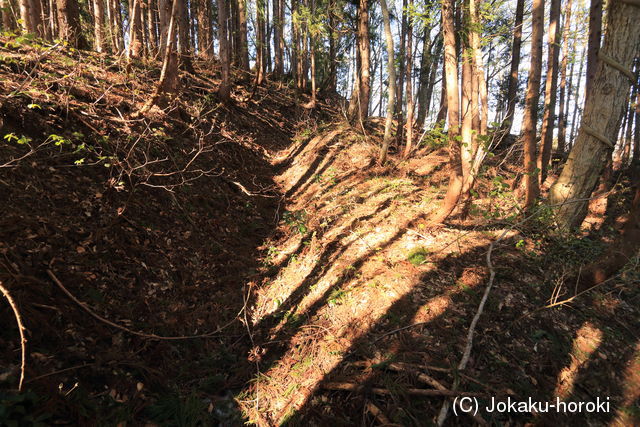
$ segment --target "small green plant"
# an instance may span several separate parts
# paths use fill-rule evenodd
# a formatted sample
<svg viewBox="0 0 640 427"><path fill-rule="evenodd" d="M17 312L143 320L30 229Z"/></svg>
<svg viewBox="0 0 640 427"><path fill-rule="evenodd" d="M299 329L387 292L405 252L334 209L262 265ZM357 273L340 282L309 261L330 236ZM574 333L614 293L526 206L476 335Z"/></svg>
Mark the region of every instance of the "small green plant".
<svg viewBox="0 0 640 427"><path fill-rule="evenodd" d="M342 289L334 289L329 295L327 299L327 301L328 305L332 307L334 306L343 304L348 296L349 291Z"/></svg>
<svg viewBox="0 0 640 427"><path fill-rule="evenodd" d="M286 224L291 228L295 230L300 234L307 234L308 228L306 224L307 220L307 212L304 210L298 210L300 211L285 212L283 215L283 219Z"/></svg>
<svg viewBox="0 0 640 427"><path fill-rule="evenodd" d="M429 252L426 248L422 247L418 247L410 251L407 257L408 261L415 266L419 266L424 264L428 262Z"/></svg>
<svg viewBox="0 0 640 427"><path fill-rule="evenodd" d="M443 121L437 123L430 131L425 132L424 136L420 142L420 146L427 146L433 149L437 149L446 146L448 143L448 136L446 131L444 127L445 123Z"/></svg>
<svg viewBox="0 0 640 427"><path fill-rule="evenodd" d="M5 135L4 135L3 139L9 143L14 142L19 145L28 145L32 140L31 138L23 135L19 136L18 136L14 133L9 133Z"/></svg>

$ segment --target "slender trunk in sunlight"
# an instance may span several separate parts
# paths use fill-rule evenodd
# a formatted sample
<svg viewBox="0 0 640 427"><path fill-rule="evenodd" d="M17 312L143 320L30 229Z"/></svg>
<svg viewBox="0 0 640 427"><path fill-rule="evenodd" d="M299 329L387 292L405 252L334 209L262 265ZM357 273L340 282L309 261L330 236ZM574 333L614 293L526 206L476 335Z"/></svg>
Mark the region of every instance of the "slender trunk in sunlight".
<svg viewBox="0 0 640 427"><path fill-rule="evenodd" d="M170 93L174 91L177 83L178 73L178 62L177 53L175 48L176 30L176 25L178 17L181 0L173 0L171 13L167 35L167 40L165 44L165 49L160 78L156 90L152 96L143 106L138 113L140 115L144 114L150 110L158 101L161 96L165 93Z"/></svg>
<svg viewBox="0 0 640 427"><path fill-rule="evenodd" d="M405 127L406 133L406 142L403 155L406 159L410 154L412 149L413 139L414 111L413 88L413 81L412 77L413 65L413 17L411 12L407 24L406 51L406 74L405 78L406 82L406 112L407 110ZM411 11L413 7L413 0L409 0L408 5L409 11Z"/></svg>
<svg viewBox="0 0 640 427"><path fill-rule="evenodd" d="M441 224L453 211L459 200L463 189L463 175L461 162L460 123L459 117L458 78L458 71L454 22L454 16L455 0L442 0L442 23L444 42L444 58L448 119L449 171L449 184L442 204L438 211L429 219L432 224Z"/></svg>
<svg viewBox="0 0 640 427"><path fill-rule="evenodd" d="M536 143L538 108L539 94L541 79L542 58L544 27L544 0L534 0L532 14L531 56L522 129L522 136L524 148L524 180L525 200L524 205L525 209L532 208L539 194L538 177L538 172L536 168Z"/></svg>
<svg viewBox="0 0 640 427"><path fill-rule="evenodd" d="M547 176L547 169L551 156L555 119L556 98L558 74L559 48L560 24L559 26L560 9L560 0L552 0L550 8L550 18L548 30L548 46L547 73L545 87L544 110L541 132L541 141L537 161L537 167L539 171L539 184L541 187Z"/></svg>
<svg viewBox="0 0 640 427"><path fill-rule="evenodd" d="M387 111L383 141L378 158L378 164L383 165L386 160L389 145L392 139L391 134L395 109L396 86L394 43L391 31L389 12L387 6L386 0L380 0L381 4L384 26L386 47L388 58L387 64L388 80L388 92Z"/></svg>

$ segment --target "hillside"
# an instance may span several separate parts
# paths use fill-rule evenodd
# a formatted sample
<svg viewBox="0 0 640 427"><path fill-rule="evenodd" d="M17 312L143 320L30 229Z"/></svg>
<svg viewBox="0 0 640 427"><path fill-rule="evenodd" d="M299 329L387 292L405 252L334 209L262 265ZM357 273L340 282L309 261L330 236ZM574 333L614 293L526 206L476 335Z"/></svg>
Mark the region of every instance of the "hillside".
<svg viewBox="0 0 640 427"><path fill-rule="evenodd" d="M580 402L609 397L611 412L575 415L550 413L451 415L448 423L619 425L639 424L640 368L640 296L637 257L608 282L570 301L572 282L582 266L600 255L616 233L616 218L630 206L630 190L616 193L607 222L584 235L551 232L550 212L542 208L522 221L515 189L523 150L519 143L502 145L489 160L474 190L477 197L439 228L429 227L426 219L437 209L446 191L448 158L442 129L428 132L409 161L394 153L385 167L374 164L383 131L381 119L373 118L363 128L347 125L336 102L320 100L314 109L304 108L310 99L276 81L255 87L250 75L234 71L231 104L223 105L216 95L220 77L212 63L195 61L197 74L181 71L179 95L142 117L135 116L159 77L159 64L150 60L128 64L120 58L19 38L0 38L0 281L12 295L26 329L27 349L24 391L17 394L21 352L18 328L9 304L0 308L0 425L11 422L80 425L362 425L429 425L435 421L445 398L464 392L488 404L490 398L549 401L558 397ZM456 370L468 343L469 328L488 285L492 286L474 333L469 362L463 373Z"/></svg>

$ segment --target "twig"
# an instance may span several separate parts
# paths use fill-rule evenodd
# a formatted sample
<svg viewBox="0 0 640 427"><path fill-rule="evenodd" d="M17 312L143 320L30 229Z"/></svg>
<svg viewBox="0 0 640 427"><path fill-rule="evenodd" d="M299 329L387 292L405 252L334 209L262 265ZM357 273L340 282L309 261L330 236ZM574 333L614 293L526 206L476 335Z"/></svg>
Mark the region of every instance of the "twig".
<svg viewBox="0 0 640 427"><path fill-rule="evenodd" d="M486 263L490 273L489 281L487 285L475 315L471 323L467 336L467 341L462 358L456 370L461 371L465 369L470 357L476 325L482 313L495 279L495 271L492 262L491 257L494 246L505 238L507 234L513 227L504 230L498 239L490 243L486 256ZM447 418L450 403L447 399L442 406L437 421L438 426L442 426ZM455 392L460 382L459 377L455 377L454 382L451 390ZM531 216L530 216L520 222L528 220Z"/></svg>
<svg viewBox="0 0 640 427"><path fill-rule="evenodd" d="M96 365L96 361L91 363L87 363L80 365L70 367L54 371L35 377L30 379L31 380L26 381L27 384L30 383L34 382L41 379L56 375L67 372L84 368Z"/></svg>
<svg viewBox="0 0 640 427"><path fill-rule="evenodd" d="M395 363L393 362L386 365L389 369L398 372L408 372L414 374L420 381L433 387L438 390L447 390L447 388L436 379L419 371L418 370L408 366L400 363Z"/></svg>
<svg viewBox="0 0 640 427"><path fill-rule="evenodd" d="M421 322L409 325L399 328L395 329L384 334L380 336L371 342L370 344L373 344L386 337L387 336L391 335L404 330L423 325L424 325L430 322Z"/></svg>
<svg viewBox="0 0 640 427"><path fill-rule="evenodd" d="M0 290L4 296L8 301L13 311L18 327L20 336L21 344L21 373L19 383L18 391L22 392L23 385L25 376L26 360L26 340L24 334L25 329L23 325L22 319L17 306L11 295L7 289L3 285L0 281Z"/></svg>
<svg viewBox="0 0 640 427"><path fill-rule="evenodd" d="M150 334L136 331L115 323L97 314L84 303L77 299L62 283L50 269L47 269L47 273L53 282L73 301L94 318L110 326L136 336L150 339L165 340L181 340L201 338L209 338L219 333L224 329L236 321L237 316L231 321L219 328L215 331L204 334L193 335L189 336L161 336L154 334Z"/></svg>
<svg viewBox="0 0 640 427"><path fill-rule="evenodd" d="M328 382L321 385L322 388L327 390L360 392L370 392L376 394L389 396L393 394L389 389L373 387L371 388L359 384L346 382ZM415 396L436 397L455 397L459 396L478 397L485 397L484 393L463 392L448 390L420 389L413 388L403 389L404 393Z"/></svg>
<svg viewBox="0 0 640 427"><path fill-rule="evenodd" d="M391 423L389 419L376 405L369 401L365 405L366 410L372 414L383 426L397 426L398 424Z"/></svg>

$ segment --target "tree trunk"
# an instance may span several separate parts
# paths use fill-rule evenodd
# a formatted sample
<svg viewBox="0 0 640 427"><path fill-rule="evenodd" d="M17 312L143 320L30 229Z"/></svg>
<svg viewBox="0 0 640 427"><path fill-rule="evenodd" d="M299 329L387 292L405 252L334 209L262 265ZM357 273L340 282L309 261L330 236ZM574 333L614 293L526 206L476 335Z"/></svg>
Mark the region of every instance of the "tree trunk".
<svg viewBox="0 0 640 427"><path fill-rule="evenodd" d="M219 89L219 97L224 102L228 102L230 99L230 51L229 40L230 36L227 22L228 20L228 6L226 0L218 0L218 28L219 52L221 68L221 83Z"/></svg>
<svg viewBox="0 0 640 427"><path fill-rule="evenodd" d="M560 0L551 0L549 24L548 45L547 73L545 86L544 113L541 132L541 147L537 161L540 177L539 185L542 185L547 176L547 170L551 155L555 117L555 110L557 86L559 51L558 43L560 34L558 22L560 14Z"/></svg>
<svg viewBox="0 0 640 427"><path fill-rule="evenodd" d="M440 99L440 104L436 120L437 124L438 123L444 122L447 117L448 113L448 107L447 102L448 98L447 94L446 73L446 63L443 57L442 72L441 88ZM444 52L446 58L446 49L445 47Z"/></svg>
<svg viewBox="0 0 640 427"><path fill-rule="evenodd" d="M578 227L584 218L587 199L593 190L601 171L605 160L613 146L612 142L618 133L621 116L624 106L620 101L628 93L632 77L627 75L630 71L634 57L637 53L637 42L640 38L640 7L624 3L620 0L611 0L607 22L607 30L591 91L586 100L581 126L574 146L560 176L550 191L550 200L553 205L561 205L556 208L556 220L561 227Z"/></svg>
<svg viewBox="0 0 640 427"><path fill-rule="evenodd" d="M11 4L10 0L0 0L0 5L2 20L2 29L5 31L12 31L15 27L15 23L13 17L11 13L12 11Z"/></svg>
<svg viewBox="0 0 640 427"><path fill-rule="evenodd" d="M405 70L407 109L405 128L406 130L406 142L403 155L406 159L410 154L412 149L413 137L413 114L414 110L413 97L413 81L412 77L413 61L413 19L410 17L407 24L406 51L406 59ZM409 0L408 8L412 11L413 0Z"/></svg>
<svg viewBox="0 0 640 427"><path fill-rule="evenodd" d="M624 134L624 144L622 148L619 167L622 168L628 166L631 155L631 147L633 134L632 130L634 126L635 111L638 106L633 104L637 101L638 91L638 80L640 77L640 57L637 57L635 63L634 71L635 75L634 83L631 89L630 103L628 105L628 110L626 120L626 128ZM639 125L637 119L635 122L635 128L637 129Z"/></svg>
<svg viewBox="0 0 640 427"><path fill-rule="evenodd" d="M159 42L159 51L163 56L166 49L166 45L168 38L168 32L171 14L172 5L171 4L171 0L158 0Z"/></svg>
<svg viewBox="0 0 640 427"><path fill-rule="evenodd" d="M328 31L329 45L329 80L328 89L331 94L337 92L337 81L336 58L336 34L334 30L335 22L335 13L334 15L335 0L329 0L328 5L329 27Z"/></svg>
<svg viewBox="0 0 640 427"><path fill-rule="evenodd" d="M503 123L503 128L502 130L504 134L509 134L511 131L514 113L517 102L518 82L519 84L518 73L520 62L520 56L522 40L522 29L524 9L524 0L517 0L516 7L511 57L511 63L510 70L507 93L507 108Z"/></svg>
<svg viewBox="0 0 640 427"><path fill-rule="evenodd" d="M283 0L273 0L273 22L274 44L274 75L279 78L284 74L284 62L283 58L284 46L283 28L284 22L284 13Z"/></svg>
<svg viewBox="0 0 640 427"><path fill-rule="evenodd" d="M572 0L567 0L564 16L564 24L562 39L562 46L563 54L560 69L560 82L559 105L558 130L558 134L557 149L559 153L565 153L566 137L566 126L565 103L567 84L567 64L569 53L569 40L568 40L571 24Z"/></svg>
<svg viewBox="0 0 640 427"><path fill-rule="evenodd" d="M575 140L575 136L578 126L577 112L579 111L580 107L580 90L581 84L584 65L585 61L584 60L586 50L583 48L579 62L580 64L578 71L577 78L577 83L575 91L574 102L574 107L572 116L571 127L571 132L569 142L572 147Z"/></svg>
<svg viewBox="0 0 640 427"><path fill-rule="evenodd" d="M585 103L591 92L598 63L598 53L600 49L602 30L602 22L603 4L602 0L591 0L589 15L588 53L587 54L587 71L585 89Z"/></svg>
<svg viewBox="0 0 640 427"><path fill-rule="evenodd" d="M640 172L640 87L638 87L635 108L635 122L636 124L634 132L634 140L632 162L632 168L636 169L636 173ZM636 82L637 85L640 85L640 82ZM640 67L640 64L637 65Z"/></svg>
<svg viewBox="0 0 640 427"><path fill-rule="evenodd" d="M396 118L399 123L403 123L404 114L403 113L404 91L404 83L405 73L402 71L405 69L406 53L405 48L406 50L407 16L407 0L402 0L402 16L400 38L399 43L399 68L396 99L397 98L395 107L396 109ZM398 144L400 144L403 136L403 128L398 125L396 136Z"/></svg>
<svg viewBox="0 0 640 427"><path fill-rule="evenodd" d="M387 112L383 142L378 159L378 164L383 165L386 160L388 150L391 140L391 134L393 119L395 108L396 84L395 62L394 49L394 43L391 30L389 13L386 0L380 0L383 18L387 54L388 58L387 64L388 80L388 91Z"/></svg>
<svg viewBox="0 0 640 427"><path fill-rule="evenodd" d="M104 0L94 0L93 4L94 6L94 27L95 49L97 52L102 53L104 50Z"/></svg>
<svg viewBox="0 0 640 427"><path fill-rule="evenodd" d="M544 13L544 0L533 0L532 18L531 55L531 60L528 78L528 82L523 123L524 166L525 172L524 178L525 198L525 208L528 209L532 207L539 192L538 185L538 179L536 171L536 130L539 94L541 78Z"/></svg>
<svg viewBox="0 0 640 427"><path fill-rule="evenodd" d="M264 83L265 75L265 67L266 63L265 58L265 0L256 0L256 47L255 45L256 53L256 79L255 81L257 85L261 85Z"/></svg>
<svg viewBox="0 0 640 427"><path fill-rule="evenodd" d="M440 224L450 215L459 201L463 187L463 180L461 164L461 146L459 138L460 130L458 88L458 67L456 43L454 24L454 16L455 0L442 0L442 26L444 42L444 60L448 118L449 164L449 184L441 207L431 218L432 224Z"/></svg>
<svg viewBox="0 0 640 427"><path fill-rule="evenodd" d="M211 11L211 0L200 0L198 4L198 35L199 53L203 59L209 60L213 58L212 16Z"/></svg>
<svg viewBox="0 0 640 427"><path fill-rule="evenodd" d="M418 109L416 124L420 130L424 125L428 108L428 103L427 96L429 81L429 77L431 73L431 68L433 68L433 57L431 51L433 44L430 40L431 25L426 25L423 34L423 45L419 76L418 80L419 86L417 97Z"/></svg>
<svg viewBox="0 0 640 427"><path fill-rule="evenodd" d="M140 4L141 0L133 0L130 16L129 41L127 56L129 59L140 58L143 52L142 35L142 25Z"/></svg>
<svg viewBox="0 0 640 427"><path fill-rule="evenodd" d="M30 26L33 30L33 33L38 36L43 37L45 33L44 28L43 16L42 14L43 10L41 0L29 0L29 12ZM78 7L76 2L76 8ZM86 48L87 46L82 47Z"/></svg>
<svg viewBox="0 0 640 427"><path fill-rule="evenodd" d="M57 0L58 29L59 31L58 37L62 40L68 41L71 46L80 49L86 49L87 45L86 41L81 32L79 16L79 12L77 0Z"/></svg>
<svg viewBox="0 0 640 427"><path fill-rule="evenodd" d="M182 67L188 72L194 74L195 72L191 57L191 50L189 17L186 0L173 0L179 2L178 19L177 23L179 47L179 56Z"/></svg>
<svg viewBox="0 0 640 427"><path fill-rule="evenodd" d="M165 43L165 50L163 56L163 61L159 83L153 95L144 105L139 112L139 114L144 114L154 105L158 102L159 98L165 93L171 93L175 92L178 82L178 55L175 47L176 43L176 30L180 15L180 8L184 7L182 0L173 0L167 34L167 39Z"/></svg>
<svg viewBox="0 0 640 427"><path fill-rule="evenodd" d="M436 45L432 54L430 72L428 84L425 97L426 111L425 116L425 120L427 114L429 114L432 102L431 102L433 95L433 89L434 91L436 77L439 66L438 58L441 58L443 46L441 34L440 32Z"/></svg>
<svg viewBox="0 0 640 427"><path fill-rule="evenodd" d="M149 56L153 57L157 56L158 48L157 15L156 13L158 5L158 0L148 0L147 9L147 28L148 38L149 52Z"/></svg>
<svg viewBox="0 0 640 427"><path fill-rule="evenodd" d="M311 95L310 106L315 109L317 97L316 90L317 92L316 81L316 50L315 29L310 29L309 34L310 58L311 70L310 68L311 80ZM311 4L310 8L311 16L314 16L315 12L315 0L310 0Z"/></svg>
<svg viewBox="0 0 640 427"><path fill-rule="evenodd" d="M120 6L118 0L110 0L110 4L111 16L112 22L111 23L114 40L113 39L114 52L121 53L124 51L124 42L122 22L122 18Z"/></svg>
<svg viewBox="0 0 640 427"><path fill-rule="evenodd" d="M357 97L355 105L350 112L350 121L359 121L362 125L368 116L368 109L370 97L370 45L368 19L369 15L368 12L369 0L359 0L357 23L357 46L358 68L356 71L358 76L357 83L357 94L354 93Z"/></svg>
<svg viewBox="0 0 640 427"><path fill-rule="evenodd" d="M33 20L31 14L31 0L20 0L19 4L20 8L20 17L22 32L30 34L35 34L35 29L33 26Z"/></svg>
<svg viewBox="0 0 640 427"><path fill-rule="evenodd" d="M470 177L473 154L473 116L472 95L473 89L472 78L473 74L472 59L473 53L471 49L470 43L472 23L470 9L472 0L464 0L463 5L463 30L461 35L462 50L461 103L461 113L462 117L461 134L462 145L461 150L461 156L463 176L463 181L467 181Z"/></svg>

